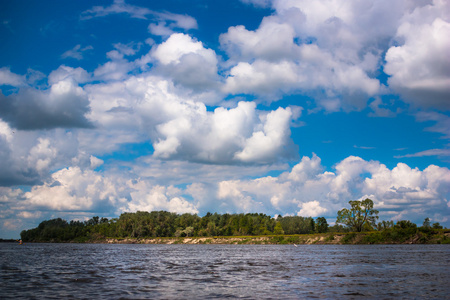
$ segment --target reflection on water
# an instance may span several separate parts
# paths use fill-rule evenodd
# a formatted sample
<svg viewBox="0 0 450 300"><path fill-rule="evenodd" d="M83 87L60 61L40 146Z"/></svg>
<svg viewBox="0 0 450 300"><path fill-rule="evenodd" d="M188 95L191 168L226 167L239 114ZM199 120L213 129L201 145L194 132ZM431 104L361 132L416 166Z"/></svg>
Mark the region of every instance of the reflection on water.
<svg viewBox="0 0 450 300"><path fill-rule="evenodd" d="M96 244L29 244L21 245L5 243L0 245L0 298L85 298L116 299L120 298L167 299L186 299L238 297L254 299L339 298L428 298L449 299L450 289L450 247L445 245L377 245L363 246L321 245L307 245L295 247L291 245L118 245Z"/></svg>

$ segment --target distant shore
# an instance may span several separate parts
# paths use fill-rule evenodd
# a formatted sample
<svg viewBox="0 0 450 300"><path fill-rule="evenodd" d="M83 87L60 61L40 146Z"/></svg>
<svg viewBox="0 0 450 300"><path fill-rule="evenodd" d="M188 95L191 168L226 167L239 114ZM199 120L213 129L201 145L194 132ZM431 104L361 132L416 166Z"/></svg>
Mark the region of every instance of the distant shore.
<svg viewBox="0 0 450 300"><path fill-rule="evenodd" d="M334 245L357 244L450 244L450 230L443 230L439 232L428 236L416 234L406 237L396 237L396 240L389 238L380 236L380 232L343 233L329 233L315 234L293 235L252 236L205 237L179 237L137 238L102 238L84 241L90 243L123 244L255 244L268 244L295 244L301 245L324 244Z"/></svg>

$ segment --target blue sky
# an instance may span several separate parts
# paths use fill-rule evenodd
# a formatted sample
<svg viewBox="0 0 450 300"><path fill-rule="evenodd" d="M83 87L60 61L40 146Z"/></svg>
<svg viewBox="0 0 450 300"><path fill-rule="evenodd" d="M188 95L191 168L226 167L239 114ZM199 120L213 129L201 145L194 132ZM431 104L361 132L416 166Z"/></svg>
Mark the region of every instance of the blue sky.
<svg viewBox="0 0 450 300"><path fill-rule="evenodd" d="M232 213L260 212L272 215L324 216L333 225L338 210L346 206L349 200L372 198L382 220L412 220L420 225L426 217L450 227L450 97L450 5L445 1L304 1L300 0L184 1L0 1L0 238L16 238L23 229L35 227L43 220L57 217L84 220L93 216L116 217L125 212L162 210L203 215L207 212Z"/></svg>

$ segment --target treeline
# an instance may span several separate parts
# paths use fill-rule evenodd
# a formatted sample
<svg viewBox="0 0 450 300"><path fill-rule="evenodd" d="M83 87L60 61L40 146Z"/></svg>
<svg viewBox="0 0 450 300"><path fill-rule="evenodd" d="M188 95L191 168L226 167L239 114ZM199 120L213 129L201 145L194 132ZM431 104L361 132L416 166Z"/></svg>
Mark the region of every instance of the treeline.
<svg viewBox="0 0 450 300"><path fill-rule="evenodd" d="M118 238L145 238L168 237L191 237L214 236L244 236L261 235L304 234L319 232L325 232L329 229L325 218L318 218L317 224L312 217L289 216L274 218L261 213L235 214L215 214L207 213L203 218L193 214L179 214L162 211L145 212L139 211L135 213L124 213L118 218L109 219L96 217L84 222L76 221L67 221L59 218L41 222L37 228L21 231L21 237L24 242L61 242L76 241L80 242L111 237Z"/></svg>
<svg viewBox="0 0 450 300"><path fill-rule="evenodd" d="M429 218L426 218L422 226L420 227L408 220L402 220L395 223L392 221L383 221L377 224L377 231L374 230L360 234L353 232L345 234L345 235L342 241L343 244L397 244L401 243L414 244L426 244L430 243L435 244L450 244L450 238L448 235L450 232L448 229L443 230L443 226L438 223L430 224Z"/></svg>

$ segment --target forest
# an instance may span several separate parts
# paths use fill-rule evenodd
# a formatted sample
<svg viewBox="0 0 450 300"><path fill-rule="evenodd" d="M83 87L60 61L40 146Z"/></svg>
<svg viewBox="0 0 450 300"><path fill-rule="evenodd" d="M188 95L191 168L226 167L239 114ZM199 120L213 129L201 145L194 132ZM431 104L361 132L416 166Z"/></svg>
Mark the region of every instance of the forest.
<svg viewBox="0 0 450 300"><path fill-rule="evenodd" d="M97 239L109 237L124 238L187 237L218 236L241 236L295 234L305 234L317 232L325 232L328 228L325 218L318 218L317 224L312 217L289 216L285 217L280 216L276 219L261 213L235 214L228 214L208 213L203 217L193 214L178 214L165 211L157 211L147 212L139 211L135 213L122 213L119 218L108 219L96 216L86 221L68 221L58 218L41 222L37 228L21 231L21 237L23 241L45 242L52 241L56 242L75 241L81 241L89 239Z"/></svg>
<svg viewBox="0 0 450 300"><path fill-rule="evenodd" d="M163 211L157 211L147 212L139 211L135 213L122 213L119 218L108 219L96 216L86 221L67 221L60 218L42 221L37 228L21 231L21 237L24 242L78 242L99 241L108 238L135 238L133 239L168 237L201 237L224 236L240 236L299 235L317 233L339 233L354 237L353 232L355 228L338 224L330 227L325 218L320 217L315 220L311 217L289 216L274 218L261 213L229 214L208 213L203 217L193 214L179 214ZM384 221L374 224L367 223L362 230L371 233L364 238L369 242L394 242L400 239L405 239L420 232L419 236L424 237L436 230L443 229L438 223L430 224L428 217L421 228L407 220L398 221L395 225L393 221Z"/></svg>

